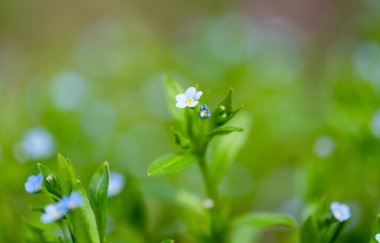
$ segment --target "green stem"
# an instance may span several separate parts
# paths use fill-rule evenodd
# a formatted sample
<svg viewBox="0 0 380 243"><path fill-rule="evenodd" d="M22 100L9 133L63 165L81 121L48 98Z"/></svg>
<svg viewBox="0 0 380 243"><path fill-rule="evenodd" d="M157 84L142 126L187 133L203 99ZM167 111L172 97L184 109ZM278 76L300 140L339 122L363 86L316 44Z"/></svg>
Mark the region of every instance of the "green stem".
<svg viewBox="0 0 380 243"><path fill-rule="evenodd" d="M218 199L218 191L216 186L210 174L209 169L209 168L205 159L205 148L204 150L204 151L199 154L199 165L205 185L208 197L210 199L214 202L214 205L212 209L210 209L210 220L211 234L212 242L218 243L222 243L225 242L224 235L226 235L222 232L221 232L223 228L220 227L220 207ZM206 143L205 147L208 145Z"/></svg>
<svg viewBox="0 0 380 243"><path fill-rule="evenodd" d="M345 223L346 222L342 222L341 224L340 222L337 228L334 233L334 234L331 239L330 242L331 243L335 242L339 235Z"/></svg>
<svg viewBox="0 0 380 243"><path fill-rule="evenodd" d="M65 242L70 242L70 238L68 234L67 233L63 220L60 220L58 223L60 227L64 237Z"/></svg>

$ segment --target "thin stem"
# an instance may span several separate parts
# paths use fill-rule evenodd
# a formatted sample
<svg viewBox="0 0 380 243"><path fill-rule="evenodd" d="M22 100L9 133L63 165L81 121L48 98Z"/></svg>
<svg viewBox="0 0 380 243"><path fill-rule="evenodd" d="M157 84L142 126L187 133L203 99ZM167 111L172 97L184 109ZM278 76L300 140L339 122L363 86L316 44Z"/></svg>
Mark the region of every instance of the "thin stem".
<svg viewBox="0 0 380 243"><path fill-rule="evenodd" d="M65 241L66 242L70 242L70 238L68 234L67 233L63 220L60 220L58 223L60 227L64 237Z"/></svg>
<svg viewBox="0 0 380 243"><path fill-rule="evenodd" d="M335 242L339 235L345 223L346 222L342 222L341 224L340 222L337 228L334 233L334 234L331 239L330 242L331 243Z"/></svg>

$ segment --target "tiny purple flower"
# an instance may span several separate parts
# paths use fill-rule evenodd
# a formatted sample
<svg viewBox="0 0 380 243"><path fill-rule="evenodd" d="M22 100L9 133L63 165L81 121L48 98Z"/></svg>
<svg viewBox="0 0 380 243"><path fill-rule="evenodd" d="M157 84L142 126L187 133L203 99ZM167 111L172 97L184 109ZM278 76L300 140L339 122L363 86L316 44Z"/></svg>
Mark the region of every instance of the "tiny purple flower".
<svg viewBox="0 0 380 243"><path fill-rule="evenodd" d="M42 174L40 173L37 175L32 175L28 177L27 181L24 185L25 189L28 193L35 193L41 190L44 179Z"/></svg>
<svg viewBox="0 0 380 243"><path fill-rule="evenodd" d="M192 87L190 87L185 91L187 92L176 95L176 102L177 100L176 107L179 108L184 108L189 107L191 108L196 106L197 105L199 101L198 101L201 97L203 93L202 91L196 91L196 88Z"/></svg>

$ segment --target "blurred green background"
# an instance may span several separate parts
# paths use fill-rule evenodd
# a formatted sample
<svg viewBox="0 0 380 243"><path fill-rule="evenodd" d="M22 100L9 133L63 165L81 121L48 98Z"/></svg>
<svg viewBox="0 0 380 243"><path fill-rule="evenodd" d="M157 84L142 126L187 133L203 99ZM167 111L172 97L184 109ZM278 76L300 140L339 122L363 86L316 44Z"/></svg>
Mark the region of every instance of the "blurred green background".
<svg viewBox="0 0 380 243"><path fill-rule="evenodd" d="M170 116L166 106L165 90L162 75L172 75L185 86L198 84L213 105L233 86L235 93L234 104L243 104L246 115L251 118L251 129L247 131L247 141L220 187L221 193L235 214L256 210L290 213L300 221L310 204L322 198L346 202L351 206L352 217L339 242L368 242L371 225L379 209L380 175L380 17L380 2L375 0L354 1L300 0L176 1L120 0L98 1L21 1L5 0L0 3L0 242L22 242L24 218L38 220L38 215L29 209L33 206L42 206L49 200L25 193L23 185L29 175L38 173L36 162L42 162L54 167L56 153L61 153L71 159L85 183L100 163L108 159L112 169L135 177L139 188L154 183L165 185L169 183L194 192L204 198L203 182L195 166L175 175L151 178L146 175L149 164L161 154L176 149L170 133ZM159 239L173 236L181 242L190 240L179 214L172 207L142 190L146 211L147 230ZM255 242L295 242L296 231L270 229L256 236ZM123 242L131 233L127 230L117 230L110 242Z"/></svg>

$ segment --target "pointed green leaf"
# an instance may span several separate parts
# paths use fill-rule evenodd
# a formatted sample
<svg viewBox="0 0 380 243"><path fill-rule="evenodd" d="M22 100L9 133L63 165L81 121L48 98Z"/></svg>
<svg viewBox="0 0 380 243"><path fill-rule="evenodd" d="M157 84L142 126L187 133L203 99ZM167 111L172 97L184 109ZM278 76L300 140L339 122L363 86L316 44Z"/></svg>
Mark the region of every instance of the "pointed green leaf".
<svg viewBox="0 0 380 243"><path fill-rule="evenodd" d="M98 230L101 242L105 242L106 222L107 202L108 196L109 174L109 166L108 162L104 162L98 169L93 176L90 182L89 189L89 200L97 222Z"/></svg>
<svg viewBox="0 0 380 243"><path fill-rule="evenodd" d="M80 193L84 202L82 206L78 208L69 211L66 215L69 224L70 230L72 233L74 242L81 242L100 243L99 233L97 228L96 219L85 191L79 180L73 187L73 191L76 191Z"/></svg>
<svg viewBox="0 0 380 243"><path fill-rule="evenodd" d="M47 190L55 200L57 200L61 197L62 193L61 187L61 183L57 175L51 170L47 167L40 163L37 164L40 171L44 178L44 184Z"/></svg>
<svg viewBox="0 0 380 243"><path fill-rule="evenodd" d="M189 148L191 144L190 140L183 135L182 134L181 132L177 131L173 128L171 129L174 137L175 141L180 147L184 149L188 149Z"/></svg>
<svg viewBox="0 0 380 243"><path fill-rule="evenodd" d="M232 110L232 94L233 90L231 87L227 94L222 100L217 107L214 113L215 116L219 116L217 115L226 112L224 113L230 114Z"/></svg>
<svg viewBox="0 0 380 243"><path fill-rule="evenodd" d="M297 225L294 219L288 215L283 214L269 213L264 213L261 212L257 213L250 213L242 216L236 219L234 223L234 226L240 228L238 227L242 227L249 226L255 228L269 227L278 226L293 228Z"/></svg>
<svg viewBox="0 0 380 243"><path fill-rule="evenodd" d="M300 242L303 243L321 243L319 238L319 234L316 218L312 215L305 220L301 227L300 232Z"/></svg>
<svg viewBox="0 0 380 243"><path fill-rule="evenodd" d="M66 195L70 194L74 185L76 184L79 177L78 176L74 168L69 160L65 158L60 154L58 154L58 163L60 170L60 176L62 189L62 193Z"/></svg>
<svg viewBox="0 0 380 243"><path fill-rule="evenodd" d="M78 191L81 195L84 203L82 207L72 210L66 215L69 225L71 231L74 239L72 240L75 242L83 242L96 243L100 242L99 233L97 227L96 219L92 209L86 193L74 168L69 160L65 159L62 155L58 155L58 162L61 169L61 177L59 178L64 178L62 185L63 194L68 195L73 191Z"/></svg>
<svg viewBox="0 0 380 243"><path fill-rule="evenodd" d="M210 133L207 134L207 136L212 137L218 135L223 135L228 134L234 132L241 132L245 130L244 129L239 127L226 126L228 127L222 127L213 129Z"/></svg>
<svg viewBox="0 0 380 243"><path fill-rule="evenodd" d="M198 158L194 155L190 153L182 153L178 154L167 154L160 157L153 162L150 166L148 170L148 175L160 175L164 174L177 172L182 170L191 164L197 162Z"/></svg>
<svg viewBox="0 0 380 243"><path fill-rule="evenodd" d="M163 78L165 82L166 86L166 91L168 107L173 117L173 119L179 131L183 133L186 133L186 122L185 109L181 109L176 107L176 95L180 94L185 92L184 88L176 81L171 77L169 76L164 76Z"/></svg>
<svg viewBox="0 0 380 243"><path fill-rule="evenodd" d="M251 117L246 114L242 114L237 116L235 120L231 123L231 125L244 128L244 132L235 133L231 133L224 136L215 137L210 143L208 151L208 158L211 163L210 166L210 171L216 183L220 182L225 174L226 171L230 165L235 159L246 140L251 126Z"/></svg>

